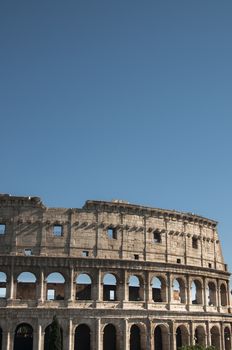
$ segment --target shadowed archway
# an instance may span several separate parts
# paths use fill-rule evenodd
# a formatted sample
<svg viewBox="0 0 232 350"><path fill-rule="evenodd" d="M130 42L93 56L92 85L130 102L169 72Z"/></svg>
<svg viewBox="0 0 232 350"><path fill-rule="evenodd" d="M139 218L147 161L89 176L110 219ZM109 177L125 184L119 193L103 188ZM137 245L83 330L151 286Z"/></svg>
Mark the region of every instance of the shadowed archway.
<svg viewBox="0 0 232 350"><path fill-rule="evenodd" d="M75 337L74 350L90 350L90 327L85 324L80 324L80 325L76 327L75 333Z"/></svg>
<svg viewBox="0 0 232 350"><path fill-rule="evenodd" d="M111 324L107 324L104 329L103 340L103 350L115 350L117 349L116 344L116 330L114 325Z"/></svg>
<svg viewBox="0 0 232 350"><path fill-rule="evenodd" d="M33 350L33 329L29 324L23 323L21 324L19 324L16 328L14 338L14 350Z"/></svg>

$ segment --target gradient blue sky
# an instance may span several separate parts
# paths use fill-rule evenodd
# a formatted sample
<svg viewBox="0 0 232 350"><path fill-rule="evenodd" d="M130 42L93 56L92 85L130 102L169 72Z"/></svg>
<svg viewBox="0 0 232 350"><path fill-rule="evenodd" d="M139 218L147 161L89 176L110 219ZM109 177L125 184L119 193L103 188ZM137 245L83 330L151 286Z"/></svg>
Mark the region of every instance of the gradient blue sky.
<svg viewBox="0 0 232 350"><path fill-rule="evenodd" d="M150 206L194 212L219 221L219 231L226 261L232 271L232 226L231 222L232 176L231 149L232 151L232 0L198 0L81 0L71 1L49 0L1 0L0 5L0 152L1 158L0 181L0 192L15 195L38 195L48 206L67 207L81 207L87 199L109 200L116 198Z"/></svg>

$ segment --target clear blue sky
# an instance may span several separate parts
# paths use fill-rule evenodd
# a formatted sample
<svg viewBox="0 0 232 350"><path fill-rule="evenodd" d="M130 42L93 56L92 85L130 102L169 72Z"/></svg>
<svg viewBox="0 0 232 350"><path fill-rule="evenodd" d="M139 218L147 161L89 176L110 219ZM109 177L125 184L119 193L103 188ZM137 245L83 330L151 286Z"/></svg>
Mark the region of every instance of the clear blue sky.
<svg viewBox="0 0 232 350"><path fill-rule="evenodd" d="M0 192L15 195L38 195L48 206L67 207L81 207L87 199L109 200L116 198L150 206L194 212L220 221L219 230L226 261L232 271L232 205L232 159L232 0L145 0L80 0L76 1L44 0L1 0L0 5L0 154L1 158L0 181Z"/></svg>

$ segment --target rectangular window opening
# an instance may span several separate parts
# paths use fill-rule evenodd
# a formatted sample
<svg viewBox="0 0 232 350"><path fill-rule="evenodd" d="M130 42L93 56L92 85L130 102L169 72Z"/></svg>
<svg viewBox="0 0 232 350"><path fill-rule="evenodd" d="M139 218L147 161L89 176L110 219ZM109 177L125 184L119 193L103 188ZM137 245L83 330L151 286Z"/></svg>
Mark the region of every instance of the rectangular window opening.
<svg viewBox="0 0 232 350"><path fill-rule="evenodd" d="M88 257L89 255L89 251L82 251L82 257Z"/></svg>
<svg viewBox="0 0 232 350"><path fill-rule="evenodd" d="M53 235L59 237L63 235L63 229L62 225L54 225L53 228Z"/></svg>
<svg viewBox="0 0 232 350"><path fill-rule="evenodd" d="M134 258L135 260L139 260L139 255L138 254L134 254Z"/></svg>
<svg viewBox="0 0 232 350"><path fill-rule="evenodd" d="M24 254L27 256L31 256L32 254L32 249L24 249Z"/></svg>
<svg viewBox="0 0 232 350"><path fill-rule="evenodd" d="M6 232L6 224L2 224L1 222L0 227L0 235L4 235Z"/></svg>
<svg viewBox="0 0 232 350"><path fill-rule="evenodd" d="M107 231L108 237L111 239L117 239L117 230L114 228L108 228Z"/></svg>
<svg viewBox="0 0 232 350"><path fill-rule="evenodd" d="M53 289L48 289L47 294L47 300L55 300L55 290Z"/></svg>
<svg viewBox="0 0 232 350"><path fill-rule="evenodd" d="M192 241L192 248L197 249L198 247L198 242L197 238L194 238L193 236Z"/></svg>
<svg viewBox="0 0 232 350"><path fill-rule="evenodd" d="M6 297L6 288L4 287L0 287L0 299L2 299Z"/></svg>
<svg viewBox="0 0 232 350"><path fill-rule="evenodd" d="M115 301L115 291L114 290L110 290L110 295L109 299L113 301L114 299Z"/></svg>
<svg viewBox="0 0 232 350"><path fill-rule="evenodd" d="M211 268L212 268L212 264L210 263L208 263L208 267Z"/></svg>
<svg viewBox="0 0 232 350"><path fill-rule="evenodd" d="M181 259L178 258L177 261L178 265L179 264L181 263Z"/></svg>

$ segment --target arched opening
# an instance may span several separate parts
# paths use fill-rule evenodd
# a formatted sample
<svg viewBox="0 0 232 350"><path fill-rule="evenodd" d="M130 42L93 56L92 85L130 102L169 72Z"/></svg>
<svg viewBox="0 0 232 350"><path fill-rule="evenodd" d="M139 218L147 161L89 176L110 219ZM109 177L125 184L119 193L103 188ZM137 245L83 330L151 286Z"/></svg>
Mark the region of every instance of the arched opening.
<svg viewBox="0 0 232 350"><path fill-rule="evenodd" d="M193 280L191 286L191 300L192 304L202 304L202 286L199 280Z"/></svg>
<svg viewBox="0 0 232 350"><path fill-rule="evenodd" d="M162 332L161 328L162 327L158 326L155 328L154 337L154 342L155 342L154 346L155 350L163 350Z"/></svg>
<svg viewBox="0 0 232 350"><path fill-rule="evenodd" d="M187 330L185 326L182 325L180 326L176 329L176 348L177 350L181 347L187 345L188 345L188 334Z"/></svg>
<svg viewBox="0 0 232 350"><path fill-rule="evenodd" d="M129 279L129 301L138 301L143 300L143 290L140 284L140 281L138 277L134 275L131 275Z"/></svg>
<svg viewBox="0 0 232 350"><path fill-rule="evenodd" d="M185 303L185 290L184 281L182 279L178 278L176 279L174 279L173 282L172 292L173 300L176 303Z"/></svg>
<svg viewBox="0 0 232 350"><path fill-rule="evenodd" d="M169 343L168 328L163 325L157 325L154 332L154 350L169 350Z"/></svg>
<svg viewBox="0 0 232 350"><path fill-rule="evenodd" d="M203 346L207 345L205 343L206 338L205 331L203 326L200 326L196 327L194 334L194 338L196 346L197 345Z"/></svg>
<svg viewBox="0 0 232 350"><path fill-rule="evenodd" d="M224 284L221 284L220 288L220 292L221 306L226 306L227 304L227 293L226 288Z"/></svg>
<svg viewBox="0 0 232 350"><path fill-rule="evenodd" d="M109 324L104 327L103 341L103 350L115 350L117 349L116 342L116 331L115 326L111 325L113 324Z"/></svg>
<svg viewBox="0 0 232 350"><path fill-rule="evenodd" d="M220 350L220 334L219 330L217 326L213 326L211 329L210 333L211 335L211 345L215 347L217 349L215 350Z"/></svg>
<svg viewBox="0 0 232 350"><path fill-rule="evenodd" d="M165 283L163 279L159 277L153 277L152 282L152 298L154 302L165 302L166 300L166 287Z"/></svg>
<svg viewBox="0 0 232 350"><path fill-rule="evenodd" d="M159 325L155 327L154 336L154 350L169 350L170 347L169 340L168 328L164 325Z"/></svg>
<svg viewBox="0 0 232 350"><path fill-rule="evenodd" d="M90 328L85 324L80 324L80 325L76 327L75 333L75 337L74 350L90 350Z"/></svg>
<svg viewBox="0 0 232 350"><path fill-rule="evenodd" d="M14 350L33 350L33 329L29 324L23 323L19 325L18 325L15 331L14 340Z"/></svg>
<svg viewBox="0 0 232 350"><path fill-rule="evenodd" d="M0 350L2 350L2 328L0 328Z"/></svg>
<svg viewBox="0 0 232 350"><path fill-rule="evenodd" d="M229 327L225 327L224 332L224 338L225 350L231 350L231 336Z"/></svg>
<svg viewBox="0 0 232 350"><path fill-rule="evenodd" d="M210 306L216 306L216 288L214 283L213 282L209 282L207 288L208 304Z"/></svg>
<svg viewBox="0 0 232 350"><path fill-rule="evenodd" d="M46 286L47 288L46 292L47 300L64 300L65 291L64 288L65 284L65 280L62 274L57 272L55 272L49 274L46 279L47 284Z"/></svg>
<svg viewBox="0 0 232 350"><path fill-rule="evenodd" d="M22 272L17 278L17 286L16 297L17 299L26 300L35 300L36 298L36 278L34 274L30 272Z"/></svg>
<svg viewBox="0 0 232 350"><path fill-rule="evenodd" d="M49 325L45 328L44 341L44 350L50 350L49 347L49 340L51 337L51 333L52 329L51 324ZM63 350L63 331L61 327L60 328L61 338L62 348ZM22 350L24 350L23 348Z"/></svg>
<svg viewBox="0 0 232 350"><path fill-rule="evenodd" d="M4 272L0 272L0 299L2 299L6 298L6 291L7 277L5 273Z"/></svg>
<svg viewBox="0 0 232 350"><path fill-rule="evenodd" d="M80 274L76 279L76 300L91 300L91 288L92 282L90 277L86 274Z"/></svg>
<svg viewBox="0 0 232 350"><path fill-rule="evenodd" d="M117 293L116 295L117 289L117 281L114 275L109 273L108 273L104 275L103 282L103 300L106 301L113 301L117 300Z"/></svg>
<svg viewBox="0 0 232 350"><path fill-rule="evenodd" d="M141 350L141 339L140 328L136 325L132 325L131 329L130 330L130 350Z"/></svg>

